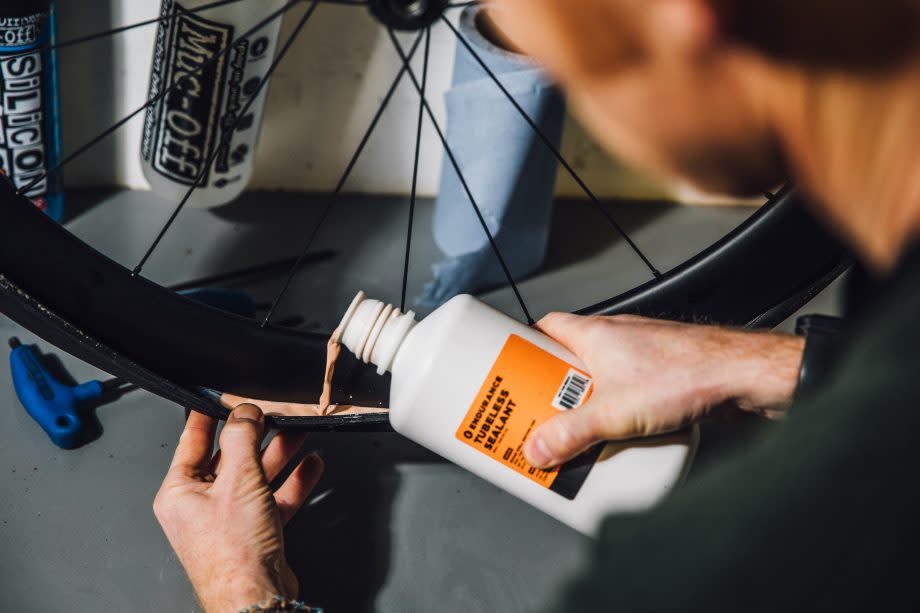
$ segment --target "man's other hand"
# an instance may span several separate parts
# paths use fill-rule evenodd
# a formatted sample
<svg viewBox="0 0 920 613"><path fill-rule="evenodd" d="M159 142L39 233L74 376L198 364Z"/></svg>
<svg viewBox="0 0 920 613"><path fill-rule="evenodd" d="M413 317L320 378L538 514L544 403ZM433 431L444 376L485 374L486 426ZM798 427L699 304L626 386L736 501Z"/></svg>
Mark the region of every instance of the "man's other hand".
<svg viewBox="0 0 920 613"><path fill-rule="evenodd" d="M217 420L196 412L191 413L179 441L173 461L153 504L155 514L185 569L206 611L211 612L236 611L278 595L292 599L297 597L298 583L284 556L283 527L301 507L323 473L323 461L316 455L307 456L273 495L268 484L300 449L305 435L287 432L279 433L263 451L261 445L265 432L263 412L252 404L242 404L232 412L220 436L220 453L212 455Z"/></svg>
<svg viewBox="0 0 920 613"><path fill-rule="evenodd" d="M677 430L704 417L713 409L727 404L774 418L780 416L791 401L795 390L804 344L800 337L663 321L633 316L591 317L552 313L538 323L538 328L564 345L582 360L594 379L594 390L587 402L579 408L562 412L538 428L528 440L524 451L528 461L539 468L561 464L599 441L647 436Z"/></svg>

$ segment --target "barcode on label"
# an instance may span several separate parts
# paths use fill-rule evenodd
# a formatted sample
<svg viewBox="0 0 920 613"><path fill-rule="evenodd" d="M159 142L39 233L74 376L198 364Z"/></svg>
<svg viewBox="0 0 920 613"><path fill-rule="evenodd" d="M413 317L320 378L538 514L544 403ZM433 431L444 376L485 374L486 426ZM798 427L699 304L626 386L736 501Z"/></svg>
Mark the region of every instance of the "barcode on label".
<svg viewBox="0 0 920 613"><path fill-rule="evenodd" d="M592 384L592 379L571 368L551 404L559 410L567 410L575 408L581 405Z"/></svg>

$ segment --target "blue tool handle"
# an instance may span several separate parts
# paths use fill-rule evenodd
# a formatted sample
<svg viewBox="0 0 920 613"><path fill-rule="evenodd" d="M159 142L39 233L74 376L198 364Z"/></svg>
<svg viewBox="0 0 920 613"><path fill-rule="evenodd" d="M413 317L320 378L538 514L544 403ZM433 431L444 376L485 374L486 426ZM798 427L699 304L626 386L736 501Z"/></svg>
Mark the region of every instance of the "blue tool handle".
<svg viewBox="0 0 920 613"><path fill-rule="evenodd" d="M196 289L184 290L177 292L181 295L209 306L247 318L255 318L257 311L257 306L252 296L245 291L221 288L202 288Z"/></svg>
<svg viewBox="0 0 920 613"><path fill-rule="evenodd" d="M43 366L34 348L23 345L14 348L10 356L10 362L13 381L16 392L21 402L29 414L43 429L56 445L64 449L73 449L82 443L84 423L79 409L86 404L98 400L103 396L104 390L102 383L98 381L93 381L74 387L67 386L57 381Z"/></svg>

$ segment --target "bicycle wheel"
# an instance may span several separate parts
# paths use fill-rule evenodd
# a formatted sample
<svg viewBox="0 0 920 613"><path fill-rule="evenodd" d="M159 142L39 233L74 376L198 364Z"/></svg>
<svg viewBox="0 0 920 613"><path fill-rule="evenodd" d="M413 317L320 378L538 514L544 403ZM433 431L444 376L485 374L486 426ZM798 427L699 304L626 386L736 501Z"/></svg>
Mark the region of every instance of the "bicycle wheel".
<svg viewBox="0 0 920 613"><path fill-rule="evenodd" d="M130 268L110 260L43 215L9 183L0 180L0 311L60 348L100 368L170 400L224 419L227 414L213 390L269 400L314 402L319 394L325 363L326 334L308 333L271 324L273 308L263 322L234 316L183 297L140 276L145 262L180 214L187 196L160 230L141 262ZM788 187L770 195L767 203L734 231L679 266L661 273L603 206L556 149L552 149L562 166L581 185L590 201L649 268L651 280L635 289L581 309L584 314L636 313L677 319L765 327L779 323L832 281L848 264L844 250L803 211L798 194ZM419 126L424 119L432 123L459 177L464 176L425 97L424 78L417 77L410 60L423 41L427 60L432 27L439 26L466 46L463 36L443 14L454 5L422 0L378 0L369 6L387 28L402 65L388 94L302 248L302 260L376 126L394 88L406 75L419 94ZM337 367L334 398L369 406L386 407L389 382L350 357ZM273 417L271 423L281 428L358 429L385 427L387 416L381 413L322 417ZM300 4L309 5L292 37L281 48L272 66L274 70L319 3L315 0L291 0L276 17ZM142 111L143 107L71 154L48 172L55 172ZM419 29L414 46L406 53L391 28ZM539 129L483 62L482 68L537 133ZM530 313L506 265L507 280L528 319ZM299 266L299 260L273 304L278 305ZM482 225L501 263L502 255L483 220ZM56 45L61 47L107 34L102 33ZM482 221L474 196L467 190L471 205ZM415 184L409 207L415 207Z"/></svg>

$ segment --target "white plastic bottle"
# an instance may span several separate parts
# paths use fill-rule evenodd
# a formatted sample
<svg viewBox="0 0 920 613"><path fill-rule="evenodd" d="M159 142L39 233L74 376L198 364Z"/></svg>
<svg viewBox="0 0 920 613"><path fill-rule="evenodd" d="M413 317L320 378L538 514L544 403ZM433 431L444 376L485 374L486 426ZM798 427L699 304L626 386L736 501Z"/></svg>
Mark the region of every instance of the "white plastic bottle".
<svg viewBox="0 0 920 613"><path fill-rule="evenodd" d="M550 338L467 295L457 296L417 324L412 312L406 313L358 293L336 332L340 342L365 362L376 364L379 373L392 372L390 399L391 423L396 431L588 535L594 534L604 516L610 512L643 510L658 502L681 478L690 464L698 436L696 429L669 436L628 443L612 443L598 447L558 469L544 471L528 466L523 456L523 443L534 428L560 410L576 409L590 396L594 382L576 357Z"/></svg>
<svg viewBox="0 0 920 613"><path fill-rule="evenodd" d="M229 203L241 193L250 181L268 87L258 88L273 59L280 31L281 17L275 19L250 35L245 34L284 4L284 0L263 0L233 3L198 12L191 12L213 0L163 0L161 15L168 18L160 23L155 43L148 99L156 98L169 88L174 88L147 111L144 125L141 154L144 173L153 191L175 202L182 199L216 150L216 158L203 177L188 203L192 206L211 207ZM241 118L240 113L258 90L258 97ZM187 76L186 84L172 87Z"/></svg>

